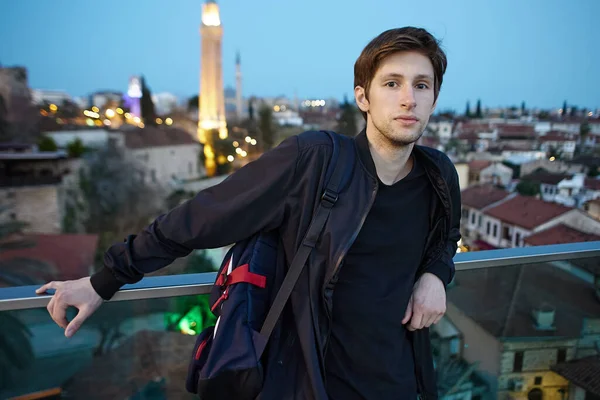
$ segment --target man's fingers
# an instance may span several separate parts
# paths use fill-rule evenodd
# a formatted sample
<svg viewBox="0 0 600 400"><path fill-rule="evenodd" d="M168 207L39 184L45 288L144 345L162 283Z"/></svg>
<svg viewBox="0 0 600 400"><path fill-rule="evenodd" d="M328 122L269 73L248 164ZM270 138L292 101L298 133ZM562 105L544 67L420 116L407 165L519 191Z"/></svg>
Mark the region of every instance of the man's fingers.
<svg viewBox="0 0 600 400"><path fill-rule="evenodd" d="M407 308L405 312L405 315L402 321L403 326L404 325L410 321L412 314L412 308L413 306L412 295L409 300L409 302Z"/></svg>
<svg viewBox="0 0 600 400"><path fill-rule="evenodd" d="M57 289L59 285L59 282L52 281L52 282L47 283L40 287L41 288L36 289L36 293L39 294L46 292L49 289Z"/></svg>
<svg viewBox="0 0 600 400"><path fill-rule="evenodd" d="M59 326L64 329L67 327L68 323L66 316L66 312L68 305L66 302L59 297L52 299L55 300L52 317Z"/></svg>
<svg viewBox="0 0 600 400"><path fill-rule="evenodd" d="M412 331L419 329L421 329L423 325L423 319L424 315L421 311L417 309L418 310L413 310L413 313L410 324L408 328Z"/></svg>
<svg viewBox="0 0 600 400"><path fill-rule="evenodd" d="M69 338L73 336L79 329L85 320L89 317L90 313L88 307L82 307L73 319L66 328L65 332L65 336Z"/></svg>
<svg viewBox="0 0 600 400"><path fill-rule="evenodd" d="M437 314L432 314L430 315L429 315L426 321L425 323L424 321L423 327L425 327L429 328L434 322L437 317Z"/></svg>

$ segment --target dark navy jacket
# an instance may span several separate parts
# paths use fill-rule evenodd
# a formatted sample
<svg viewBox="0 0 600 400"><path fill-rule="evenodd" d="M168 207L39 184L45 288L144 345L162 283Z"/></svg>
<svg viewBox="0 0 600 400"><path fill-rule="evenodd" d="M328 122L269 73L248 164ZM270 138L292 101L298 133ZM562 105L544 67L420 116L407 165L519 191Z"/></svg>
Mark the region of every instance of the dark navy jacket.
<svg viewBox="0 0 600 400"><path fill-rule="evenodd" d="M229 245L261 231L278 230L281 242L276 272L277 279L281 280L303 238L319 201L332 148L331 140L323 132L306 132L289 139L230 176L220 184L200 192L192 199L158 218L133 240L132 260L127 260L124 243L114 245L105 253L105 268L92 277L92 285L103 298L108 299L124 284L138 282L144 274L169 265L175 258L185 256L194 249L215 248ZM365 131L353 139L357 156L350 182L340 196L331 213L319 242L300 278L280 322L274 331L265 357L268 358L264 388L260 400L305 399L327 399L324 378L324 362L331 326L332 295L344 257L358 234L378 191L378 182ZM430 148L415 146L414 154L425 168L435 192L430 207L430 230L423 259L417 277L426 271L435 274L447 285L452 279L454 274L453 258L460 238L459 228L461 212L459 183L455 168L445 154ZM422 329L411 334L415 355L417 381L422 398L437 399L437 390L428 329Z"/></svg>

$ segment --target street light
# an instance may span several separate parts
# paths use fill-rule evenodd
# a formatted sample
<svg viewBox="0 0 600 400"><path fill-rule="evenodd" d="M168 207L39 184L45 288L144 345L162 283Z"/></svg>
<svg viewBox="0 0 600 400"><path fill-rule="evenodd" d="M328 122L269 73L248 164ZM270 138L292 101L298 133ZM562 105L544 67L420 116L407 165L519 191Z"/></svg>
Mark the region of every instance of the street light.
<svg viewBox="0 0 600 400"><path fill-rule="evenodd" d="M168 124L169 126L173 124L173 120L170 118L166 118L165 122L167 126Z"/></svg>
<svg viewBox="0 0 600 400"><path fill-rule="evenodd" d="M108 109L105 111L105 115L109 118L113 118L115 115L115 111L111 109Z"/></svg>
<svg viewBox="0 0 600 400"><path fill-rule="evenodd" d="M252 139L250 138L252 137L246 136L245 139L246 142L249 143L250 143Z"/></svg>

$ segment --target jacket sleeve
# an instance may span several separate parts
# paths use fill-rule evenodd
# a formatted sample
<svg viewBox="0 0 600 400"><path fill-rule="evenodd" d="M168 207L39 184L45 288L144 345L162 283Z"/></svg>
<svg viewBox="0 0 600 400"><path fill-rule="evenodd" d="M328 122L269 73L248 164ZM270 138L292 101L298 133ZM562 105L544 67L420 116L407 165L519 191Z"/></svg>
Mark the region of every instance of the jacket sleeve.
<svg viewBox="0 0 600 400"><path fill-rule="evenodd" d="M263 154L259 159L248 164L230 176L221 183L200 192L193 198L158 218L134 237L130 248L131 260L129 260L126 243L119 243L109 247L104 256L104 268L91 277L92 286L103 299L108 300L125 284L140 281L144 274L155 271L172 263L176 258L185 256L195 249L217 248L231 244L248 237L262 230L269 230L279 226L284 214L286 196L294 180L299 150L297 136L286 140L276 148Z"/></svg>
<svg viewBox="0 0 600 400"><path fill-rule="evenodd" d="M450 221L450 225L447 238L444 249L439 259L431 264L425 272L432 273L442 280L446 287L454 278L455 270L455 266L453 260L455 254L458 246L458 242L461 238L460 228L461 208L461 195L457 171L453 164L448 158L444 156L446 162L447 178L445 179L450 197L451 210Z"/></svg>

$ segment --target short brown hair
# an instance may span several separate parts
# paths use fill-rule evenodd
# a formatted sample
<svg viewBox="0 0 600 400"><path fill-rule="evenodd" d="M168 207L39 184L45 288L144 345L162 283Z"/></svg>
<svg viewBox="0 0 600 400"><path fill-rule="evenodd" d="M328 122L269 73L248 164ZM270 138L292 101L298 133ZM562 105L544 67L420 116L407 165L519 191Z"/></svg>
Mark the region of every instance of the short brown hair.
<svg viewBox="0 0 600 400"><path fill-rule="evenodd" d="M425 29L413 27L404 27L385 31L371 41L364 49L354 65L354 87L360 86L365 89L365 94L368 100L368 92L372 81L378 69L380 64L384 59L392 54L403 51L417 51L428 57L433 65L434 75L434 98L437 99L442 84L443 78L447 65L447 58L440 46L440 42ZM363 115L366 121L367 115L363 111Z"/></svg>

